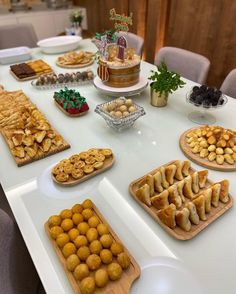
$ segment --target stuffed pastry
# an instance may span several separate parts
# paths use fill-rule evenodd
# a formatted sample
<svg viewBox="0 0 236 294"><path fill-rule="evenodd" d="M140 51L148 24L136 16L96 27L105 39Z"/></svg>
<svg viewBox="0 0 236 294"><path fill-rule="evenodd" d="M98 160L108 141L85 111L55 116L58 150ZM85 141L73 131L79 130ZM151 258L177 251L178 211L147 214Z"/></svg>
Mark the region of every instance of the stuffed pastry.
<svg viewBox="0 0 236 294"><path fill-rule="evenodd" d="M187 177L189 174L190 164L191 163L187 160L183 162L182 172L185 177Z"/></svg>
<svg viewBox="0 0 236 294"><path fill-rule="evenodd" d="M218 183L221 185L220 196L220 201L224 203L227 203L229 199L228 193L229 189L229 181L227 180L222 180L222 181Z"/></svg>
<svg viewBox="0 0 236 294"><path fill-rule="evenodd" d="M178 191L179 194L181 198L183 203L185 202L185 198L183 193L183 189L185 181L183 180L180 181L176 183Z"/></svg>
<svg viewBox="0 0 236 294"><path fill-rule="evenodd" d="M146 183L149 185L150 189L150 195L153 196L154 194L154 179L152 175L150 174L149 173L146 177Z"/></svg>
<svg viewBox="0 0 236 294"><path fill-rule="evenodd" d="M219 203L220 194L221 190L221 184L217 183L215 184L211 187L212 191L212 195L211 202L214 207L218 207Z"/></svg>
<svg viewBox="0 0 236 294"><path fill-rule="evenodd" d="M160 171L158 171L153 175L154 181L154 186L156 191L160 193L164 190L162 186L162 179Z"/></svg>
<svg viewBox="0 0 236 294"><path fill-rule="evenodd" d="M205 199L203 195L200 195L200 196L193 200L192 202L195 204L197 212L201 220L205 221L207 218L206 219L205 208Z"/></svg>
<svg viewBox="0 0 236 294"><path fill-rule="evenodd" d="M150 193L150 186L148 184L144 184L143 186L139 188L136 192L136 196L144 203L149 206L151 206Z"/></svg>
<svg viewBox="0 0 236 294"><path fill-rule="evenodd" d="M183 208L183 210L179 211L176 212L176 222L179 227L186 231L190 231L191 227L191 223L189 219L190 212L189 211L187 208Z"/></svg>
<svg viewBox="0 0 236 294"><path fill-rule="evenodd" d="M165 172L165 167L162 166L160 169L160 171L162 179L162 187L166 189L169 187L169 184L166 179Z"/></svg>
<svg viewBox="0 0 236 294"><path fill-rule="evenodd" d="M153 206L159 210L159 209L163 209L169 206L169 203L168 198L169 194L168 190L164 190L163 192L159 194L152 197L151 198L151 202Z"/></svg>
<svg viewBox="0 0 236 294"><path fill-rule="evenodd" d="M174 162L175 167L176 165L176 169L175 178L179 181L180 181L184 179L182 172L183 162L179 160L178 160Z"/></svg>
<svg viewBox="0 0 236 294"><path fill-rule="evenodd" d="M165 174L167 182L171 185L173 185L174 181L174 177L176 172L176 166L173 164L170 165L165 168Z"/></svg>
<svg viewBox="0 0 236 294"><path fill-rule="evenodd" d="M199 218L196 208L195 204L192 202L188 202L186 206L190 213L189 218L192 223L196 225L199 224Z"/></svg>
<svg viewBox="0 0 236 294"><path fill-rule="evenodd" d="M168 207L157 212L157 215L161 221L162 222L169 227L173 229L176 227L175 217L176 213L176 208L174 204L170 204Z"/></svg>
<svg viewBox="0 0 236 294"><path fill-rule="evenodd" d="M192 178L190 175L188 176L184 179L184 182L183 193L186 198L192 199L194 196L192 189Z"/></svg>
<svg viewBox="0 0 236 294"><path fill-rule="evenodd" d="M207 170L203 170L198 172L199 182L199 186L200 188L204 188L206 184L208 173L208 171Z"/></svg>
<svg viewBox="0 0 236 294"><path fill-rule="evenodd" d="M182 205L182 200L178 192L177 185L172 185L172 186L168 188L169 196L169 202L175 204L176 208L179 209Z"/></svg>
<svg viewBox="0 0 236 294"><path fill-rule="evenodd" d="M192 189L195 194L199 192L199 181L198 172L194 172L191 176L192 176Z"/></svg>
<svg viewBox="0 0 236 294"><path fill-rule="evenodd" d="M211 210L211 203L212 193L212 189L210 188L207 189L202 192L203 197L204 195L205 201L205 209L206 213L209 213Z"/></svg>

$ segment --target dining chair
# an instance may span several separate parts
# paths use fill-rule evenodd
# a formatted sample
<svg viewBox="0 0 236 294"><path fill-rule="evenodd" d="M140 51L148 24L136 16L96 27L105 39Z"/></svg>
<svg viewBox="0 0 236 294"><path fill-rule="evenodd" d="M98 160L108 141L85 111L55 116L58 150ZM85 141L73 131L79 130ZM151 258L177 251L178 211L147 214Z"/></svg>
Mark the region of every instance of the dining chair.
<svg viewBox="0 0 236 294"><path fill-rule="evenodd" d="M117 37L124 36L126 38L128 45L128 47L137 49L136 50L136 54L140 55L141 56L142 54L144 42L144 39L141 37L133 33L127 32L128 33L121 32L123 33L117 33Z"/></svg>
<svg viewBox="0 0 236 294"><path fill-rule="evenodd" d="M36 47L37 45L37 37L32 24L28 23L24 23L26 24L17 24L2 26L0 26L0 49L4 49L22 46L32 47Z"/></svg>
<svg viewBox="0 0 236 294"><path fill-rule="evenodd" d="M220 90L225 94L234 98L236 98L236 69L231 70L229 73L226 77L221 86Z"/></svg>
<svg viewBox="0 0 236 294"><path fill-rule="evenodd" d="M156 55L154 64L159 65L163 61L165 62L169 70L174 71L178 73L182 76L197 83L201 84L205 83L210 66L210 61L205 57L201 55L184 49L173 47L162 47Z"/></svg>

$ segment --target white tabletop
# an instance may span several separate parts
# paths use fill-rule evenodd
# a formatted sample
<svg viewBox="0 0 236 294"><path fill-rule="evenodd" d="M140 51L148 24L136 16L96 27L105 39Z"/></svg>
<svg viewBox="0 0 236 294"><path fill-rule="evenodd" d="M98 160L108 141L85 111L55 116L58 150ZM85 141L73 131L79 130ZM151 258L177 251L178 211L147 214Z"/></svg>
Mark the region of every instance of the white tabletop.
<svg viewBox="0 0 236 294"><path fill-rule="evenodd" d="M118 133L108 127L103 119L94 112L95 105L111 99L101 94L91 85L82 86L78 89L86 98L91 109L88 114L79 118L71 118L66 116L53 104L53 90L35 90L29 82L17 82L9 73L9 66L0 66L0 82L8 91L22 89L47 117L51 123L71 145L70 149L22 167L17 167L2 137L0 137L1 162L0 167L0 180L32 258L48 294L72 293L72 289L55 253L44 231L43 225L49 216L57 213L64 208L69 208L75 203L89 197L94 201L110 224L139 263L150 257L163 256L169 256L182 260L187 267L191 270L207 294L235 293L236 285L235 273L236 269L236 233L235 206L196 237L188 241L178 241L170 236L133 200L128 191L128 186L130 182L157 167L174 159L186 159L178 145L179 136L187 129L197 125L188 120L188 114L193 108L185 103L185 96L194 83L187 80L185 87L170 95L168 105L163 108L152 107L149 102L149 91L148 87L140 96L135 97L135 102L144 107L146 114L137 121L133 127L125 131ZM60 160L70 155L94 147L111 147L116 157L116 163L110 170L77 186L68 188L62 188L53 184L50 177L50 168ZM220 110L213 112L217 119L217 124L227 128L236 129L236 121L235 117L236 101L230 98L228 104ZM209 170L209 178L216 181L226 178L230 180L230 191L234 198L236 194L235 172L227 173ZM44 55L37 49L33 49L33 58L42 58L51 65L56 72L70 72L55 66L56 55ZM148 77L153 66L143 61L140 75ZM89 40L83 40L79 49L97 50ZM192 163L193 167L199 170L203 168ZM96 71L95 63L91 68Z"/></svg>

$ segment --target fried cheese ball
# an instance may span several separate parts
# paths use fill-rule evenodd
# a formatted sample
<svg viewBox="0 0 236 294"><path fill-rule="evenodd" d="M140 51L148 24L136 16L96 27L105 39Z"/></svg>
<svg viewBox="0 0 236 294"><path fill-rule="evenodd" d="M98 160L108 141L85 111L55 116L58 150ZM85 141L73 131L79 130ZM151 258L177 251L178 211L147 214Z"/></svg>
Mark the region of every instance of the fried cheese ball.
<svg viewBox="0 0 236 294"><path fill-rule="evenodd" d="M80 261L77 255L75 254L73 254L69 256L66 261L66 265L68 270L70 271L74 271L76 267L80 264Z"/></svg>
<svg viewBox="0 0 236 294"><path fill-rule="evenodd" d="M72 220L75 225L77 225L82 222L83 222L84 219L81 213L74 213L72 217Z"/></svg>
<svg viewBox="0 0 236 294"><path fill-rule="evenodd" d="M69 209L65 209L61 211L60 216L62 219L71 218L72 216L72 211Z"/></svg>
<svg viewBox="0 0 236 294"><path fill-rule="evenodd" d="M118 254L117 261L120 265L122 268L123 269L127 269L130 265L130 259L129 255L125 252L121 252L123 253Z"/></svg>
<svg viewBox="0 0 236 294"><path fill-rule="evenodd" d="M89 218L88 221L88 225L92 228L97 228L97 227L100 222L99 218L97 216L93 216Z"/></svg>
<svg viewBox="0 0 236 294"><path fill-rule="evenodd" d="M93 240L89 246L89 248L92 254L98 254L100 253L102 249L102 245L100 241L98 240L94 240L94 242Z"/></svg>
<svg viewBox="0 0 236 294"><path fill-rule="evenodd" d="M100 267L101 263L101 259L98 255L94 254L90 255L86 260L86 264L88 265L89 269L94 270L96 270Z"/></svg>
<svg viewBox="0 0 236 294"><path fill-rule="evenodd" d="M61 217L57 215L54 215L52 216L48 219L49 227L58 226L60 226L61 222Z"/></svg>
<svg viewBox="0 0 236 294"><path fill-rule="evenodd" d="M93 211L89 208L87 208L82 211L82 216L83 216L85 220L87 220L91 217L93 216Z"/></svg>
<svg viewBox="0 0 236 294"><path fill-rule="evenodd" d="M68 231L72 229L74 225L72 220L68 218L65 219L64 218L61 224L61 228L65 231Z"/></svg>
<svg viewBox="0 0 236 294"><path fill-rule="evenodd" d="M74 275L76 279L80 281L89 276L89 269L87 265L88 264L80 264L75 268L74 273Z"/></svg>
<svg viewBox="0 0 236 294"><path fill-rule="evenodd" d="M77 227L81 235L86 235L86 234L89 229L89 225L85 222L81 222Z"/></svg>
<svg viewBox="0 0 236 294"><path fill-rule="evenodd" d="M109 234L105 234L101 236L100 241L102 244L104 248L110 248L112 244L113 240L112 236Z"/></svg>
<svg viewBox="0 0 236 294"><path fill-rule="evenodd" d="M75 204L72 208L72 212L75 213L81 213L83 210L83 208L81 204Z"/></svg>
<svg viewBox="0 0 236 294"><path fill-rule="evenodd" d="M66 256L66 258L75 253L76 253L76 248L74 244L70 242L68 243L63 247L62 252L64 256L65 258Z"/></svg>
<svg viewBox="0 0 236 294"><path fill-rule="evenodd" d="M113 242L110 248L110 249L112 253L112 254L116 256L124 251L123 246L121 243L117 242Z"/></svg>
<svg viewBox="0 0 236 294"><path fill-rule="evenodd" d="M79 286L82 294L90 294L94 293L95 289L95 281L93 277L88 277L84 278L81 282Z"/></svg>
<svg viewBox="0 0 236 294"><path fill-rule="evenodd" d="M108 265L107 269L108 275L110 279L110 280L114 281L119 279L120 278L122 274L122 270L121 266L117 263L112 263Z"/></svg>
<svg viewBox="0 0 236 294"><path fill-rule="evenodd" d="M91 242L95 240L97 240L98 236L98 232L97 232L96 228L91 228L87 231L86 236L89 242Z"/></svg>
<svg viewBox="0 0 236 294"><path fill-rule="evenodd" d="M95 273L94 279L95 277L95 282L96 286L101 288L104 287L105 287L109 280L107 271L104 269L98 269Z"/></svg>
<svg viewBox="0 0 236 294"><path fill-rule="evenodd" d="M50 230L50 234L53 239L56 239L58 235L59 235L64 232L62 228L59 226L53 226Z"/></svg>
<svg viewBox="0 0 236 294"><path fill-rule="evenodd" d="M91 200L89 199L87 199L83 201L82 206L84 209L91 208L93 207L93 204Z"/></svg>
<svg viewBox="0 0 236 294"><path fill-rule="evenodd" d="M87 246L83 246L79 248L77 252L77 254L80 259L80 260L85 261L90 255L90 251L88 247Z"/></svg>
<svg viewBox="0 0 236 294"><path fill-rule="evenodd" d="M113 256L110 250L106 249L103 249L100 253L100 257L101 259L104 264L110 264L112 262Z"/></svg>
<svg viewBox="0 0 236 294"><path fill-rule="evenodd" d="M63 248L65 245L66 244L70 242L70 238L69 238L68 234L64 233L62 233L58 235L56 239L56 241L57 245L61 248Z"/></svg>
<svg viewBox="0 0 236 294"><path fill-rule="evenodd" d="M97 230L100 236L105 235L103 234L108 234L109 232L108 226L105 224L101 224L103 223L99 224L98 223Z"/></svg>
<svg viewBox="0 0 236 294"><path fill-rule="evenodd" d="M74 228L73 228L68 232L68 236L69 236L71 241L73 241L79 236L79 232L78 229Z"/></svg>
<svg viewBox="0 0 236 294"><path fill-rule="evenodd" d="M88 243L88 242L87 238L83 235L79 235L74 241L74 243L76 246L78 248L82 246L86 246Z"/></svg>

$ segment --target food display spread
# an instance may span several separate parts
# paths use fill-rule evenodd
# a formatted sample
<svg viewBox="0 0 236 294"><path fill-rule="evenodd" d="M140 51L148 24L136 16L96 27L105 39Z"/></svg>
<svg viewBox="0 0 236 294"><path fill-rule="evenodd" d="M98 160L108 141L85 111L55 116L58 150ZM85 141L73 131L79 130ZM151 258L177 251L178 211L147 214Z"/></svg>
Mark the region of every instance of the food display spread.
<svg viewBox="0 0 236 294"><path fill-rule="evenodd" d="M59 184L69 186L77 184L86 180L106 170L112 166L114 162L114 156L111 149L92 148L87 151L85 151L72 155L69 159L64 159L57 164L52 170L52 176L54 181Z"/></svg>
<svg viewBox="0 0 236 294"><path fill-rule="evenodd" d="M184 161L176 160L158 168L146 175L130 184L130 191L132 195L157 222L171 235L178 239L183 240L191 239L195 236L208 225L221 215L232 206L232 199L229 195L229 181L225 180L215 183L209 180L207 170L196 171L190 167L190 161Z"/></svg>
<svg viewBox="0 0 236 294"><path fill-rule="evenodd" d="M49 218L45 225L45 229L62 264L75 293L86 294L90 294L102 291L102 293L129 293L129 289L132 283L140 274L140 268L128 251L117 236L109 226L99 211L91 200L87 199L81 204L76 204L70 209L65 209L61 211L59 215L54 215Z"/></svg>
<svg viewBox="0 0 236 294"><path fill-rule="evenodd" d="M54 128L50 124L46 118L22 91L16 91L12 92L2 91L0 94L0 130L7 143L14 158L18 166L21 166L34 161L59 152L69 148L70 146Z"/></svg>
<svg viewBox="0 0 236 294"><path fill-rule="evenodd" d="M91 52L79 51L81 52L79 52L72 51L67 53L62 56L58 57L56 64L61 67L68 68L78 68L85 67L92 64L94 61L94 56L95 54Z"/></svg>

